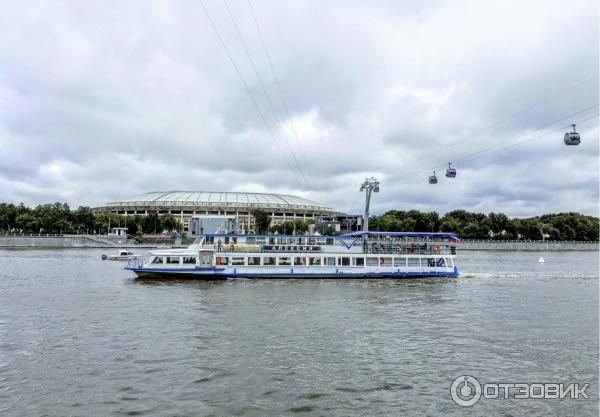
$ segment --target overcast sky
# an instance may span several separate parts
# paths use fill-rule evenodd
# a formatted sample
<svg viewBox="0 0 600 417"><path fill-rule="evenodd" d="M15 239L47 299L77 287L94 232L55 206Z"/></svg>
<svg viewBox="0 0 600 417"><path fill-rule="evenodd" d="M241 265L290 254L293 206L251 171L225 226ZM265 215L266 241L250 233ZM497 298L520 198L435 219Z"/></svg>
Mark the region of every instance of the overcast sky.
<svg viewBox="0 0 600 417"><path fill-rule="evenodd" d="M546 1L280 1L252 0L252 5L286 103L281 98L247 0L228 0L228 4L273 107L273 113L223 0L53 1L3 2L0 18L0 201L31 205L57 201L93 206L151 191L188 190L267 192L295 194L325 203L340 210L360 212L364 196L357 192L366 175L381 180L381 192L373 196L372 209L377 214L389 209L501 211L516 217L571 210L598 216L599 173L598 84L598 0ZM568 147L563 144L563 128L576 121L582 136L582 145ZM462 160L455 180L444 177L444 164ZM236 66L232 65L202 6L204 5ZM430 186L426 179L435 166L440 183Z"/></svg>

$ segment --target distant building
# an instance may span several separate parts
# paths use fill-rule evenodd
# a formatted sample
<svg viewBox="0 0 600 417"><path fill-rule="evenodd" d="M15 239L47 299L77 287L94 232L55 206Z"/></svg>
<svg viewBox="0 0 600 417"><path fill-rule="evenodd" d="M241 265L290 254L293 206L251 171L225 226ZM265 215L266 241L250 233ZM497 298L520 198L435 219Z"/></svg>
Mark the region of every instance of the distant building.
<svg viewBox="0 0 600 417"><path fill-rule="evenodd" d="M127 235L127 227L112 227L110 232L109 235L123 236L126 237Z"/></svg>
<svg viewBox="0 0 600 417"><path fill-rule="evenodd" d="M342 222L350 218L354 219L355 226L347 230L356 230L358 216L349 216L323 204L295 196L279 194L230 192L176 191L167 192L152 192L136 197L108 203L104 206L93 208L93 212L109 212L121 215L147 215L153 212L163 215L170 214L179 219L186 230L190 229L190 222L194 232L199 231L203 227L213 227L207 223L209 217L222 216L235 220L237 230L241 233L253 232L255 228L254 218L251 213L254 209L260 209L270 214L272 224L279 224L290 221L301 220L316 222L323 217L335 222L340 222L340 231L345 230ZM227 227L233 226L229 223Z"/></svg>
<svg viewBox="0 0 600 417"><path fill-rule="evenodd" d="M362 221L363 215L353 215L338 213L333 216L322 216L316 219L315 223L309 228L309 232L317 232L321 234L329 228L333 228L336 232L340 233L363 230L362 229L363 222Z"/></svg>
<svg viewBox="0 0 600 417"><path fill-rule="evenodd" d="M190 220L187 228L189 235L194 236L202 234L240 234L240 225L235 216L219 215L194 215Z"/></svg>

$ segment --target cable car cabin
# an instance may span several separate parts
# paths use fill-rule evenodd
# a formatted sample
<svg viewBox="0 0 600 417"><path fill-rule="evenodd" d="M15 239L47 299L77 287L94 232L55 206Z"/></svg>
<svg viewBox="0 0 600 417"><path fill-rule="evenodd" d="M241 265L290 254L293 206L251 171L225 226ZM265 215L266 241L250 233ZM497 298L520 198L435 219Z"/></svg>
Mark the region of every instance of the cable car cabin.
<svg viewBox="0 0 600 417"><path fill-rule="evenodd" d="M429 177L429 183L432 184L437 184L437 178L435 174L435 170L433 174L433 175Z"/></svg>
<svg viewBox="0 0 600 417"><path fill-rule="evenodd" d="M565 133L564 140L565 144L568 145L579 145L581 141L579 133Z"/></svg>
<svg viewBox="0 0 600 417"><path fill-rule="evenodd" d="M449 166L447 170L446 171L446 177L451 178L455 178L456 176L456 169L455 169L451 167L451 163L449 163Z"/></svg>
<svg viewBox="0 0 600 417"><path fill-rule="evenodd" d="M564 138L565 145L578 145L581 143L581 139L579 133L576 132L575 128L575 124L572 125L573 129L573 132L571 132L565 133Z"/></svg>

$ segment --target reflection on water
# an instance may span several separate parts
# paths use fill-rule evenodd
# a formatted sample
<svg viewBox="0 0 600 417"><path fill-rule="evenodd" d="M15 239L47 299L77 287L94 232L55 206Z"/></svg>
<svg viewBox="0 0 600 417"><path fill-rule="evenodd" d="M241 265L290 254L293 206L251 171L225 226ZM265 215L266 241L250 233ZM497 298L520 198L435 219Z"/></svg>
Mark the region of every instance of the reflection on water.
<svg viewBox="0 0 600 417"><path fill-rule="evenodd" d="M557 415L598 415L598 258L596 253L562 252L543 253L546 264L537 264L538 253L502 252L461 252L462 275L458 278L436 278L401 280L240 280L212 281L136 279L117 262L101 261L99 250L15 250L0 253L0 415L154 415L242 415L246 416L287 415L359 416L370 415ZM483 400L468 410L455 405L448 394L451 382L462 373L476 376L483 382L590 382L592 399L585 401Z"/></svg>

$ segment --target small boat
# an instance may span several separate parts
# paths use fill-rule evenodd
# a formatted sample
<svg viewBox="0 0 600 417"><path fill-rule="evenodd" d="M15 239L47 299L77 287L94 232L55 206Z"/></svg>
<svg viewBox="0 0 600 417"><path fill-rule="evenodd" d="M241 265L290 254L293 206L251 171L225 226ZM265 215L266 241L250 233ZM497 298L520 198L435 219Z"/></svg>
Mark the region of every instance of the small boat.
<svg viewBox="0 0 600 417"><path fill-rule="evenodd" d="M458 235L448 233L375 232L356 232L338 236L297 235L207 234L199 236L188 249L176 249L152 251L147 259L138 258L130 260L126 269L135 273L139 277L189 278L210 280L232 278L390 278L458 276L459 271L455 263L456 245L459 241Z"/></svg>
<svg viewBox="0 0 600 417"><path fill-rule="evenodd" d="M543 257L541 255L538 260L538 263L545 263L545 261Z"/></svg>
<svg viewBox="0 0 600 417"><path fill-rule="evenodd" d="M103 254L102 256L102 260L127 261L138 257L142 255L137 255L132 252L132 251L124 249L119 249L117 253L118 254L108 255Z"/></svg>

